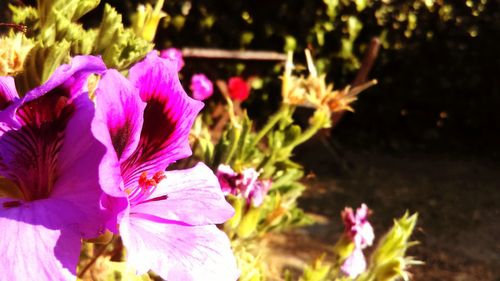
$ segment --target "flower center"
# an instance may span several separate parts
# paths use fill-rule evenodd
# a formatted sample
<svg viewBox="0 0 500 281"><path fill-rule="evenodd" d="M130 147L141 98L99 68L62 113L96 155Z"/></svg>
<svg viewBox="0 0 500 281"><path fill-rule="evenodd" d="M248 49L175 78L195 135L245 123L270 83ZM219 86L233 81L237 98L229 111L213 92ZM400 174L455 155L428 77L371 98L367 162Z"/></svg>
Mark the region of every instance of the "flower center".
<svg viewBox="0 0 500 281"><path fill-rule="evenodd" d="M128 195L129 201L131 206L147 202L163 200L167 199L168 197L167 195L159 196L154 198L150 198L156 189L158 184L164 179L166 179L166 174L162 171L157 172L150 178L147 177L147 172L142 173L138 180L138 184L136 187L127 189L125 191Z"/></svg>
<svg viewBox="0 0 500 281"><path fill-rule="evenodd" d="M8 208L20 206L21 202L24 198L22 192L15 183L5 178L0 178L0 198L19 199L21 200L15 200L3 202L2 205L4 208Z"/></svg>

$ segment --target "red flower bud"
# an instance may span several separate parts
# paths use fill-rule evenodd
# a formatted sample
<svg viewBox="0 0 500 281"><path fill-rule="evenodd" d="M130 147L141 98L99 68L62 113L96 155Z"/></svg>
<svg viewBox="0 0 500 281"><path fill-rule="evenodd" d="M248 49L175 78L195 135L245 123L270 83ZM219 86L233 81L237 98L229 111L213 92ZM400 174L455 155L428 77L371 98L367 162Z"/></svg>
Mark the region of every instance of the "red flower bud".
<svg viewBox="0 0 500 281"><path fill-rule="evenodd" d="M250 89L250 88L246 81L244 80L240 77L233 77L229 79L228 84L229 96L230 94L231 99L239 101L244 101L249 97Z"/></svg>

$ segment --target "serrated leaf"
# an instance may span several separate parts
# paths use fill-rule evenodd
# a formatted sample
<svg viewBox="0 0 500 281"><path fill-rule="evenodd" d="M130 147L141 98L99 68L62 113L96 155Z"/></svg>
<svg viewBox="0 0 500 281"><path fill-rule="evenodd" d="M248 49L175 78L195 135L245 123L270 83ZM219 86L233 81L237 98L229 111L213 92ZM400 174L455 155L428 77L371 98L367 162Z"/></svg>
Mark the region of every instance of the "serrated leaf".
<svg viewBox="0 0 500 281"><path fill-rule="evenodd" d="M12 12L12 21L17 24L21 24L25 25L29 27L29 29L33 29L35 28L34 23L38 21L39 17L38 18L38 13L36 8L29 6L18 6L10 5L9 3L9 8Z"/></svg>
<svg viewBox="0 0 500 281"><path fill-rule="evenodd" d="M95 43L94 53L103 53L106 48L111 45L116 33L121 29L122 31L123 27L122 20L122 16L112 7L108 4L106 4L104 10L103 17L97 33L97 40Z"/></svg>
<svg viewBox="0 0 500 281"><path fill-rule="evenodd" d="M76 21L89 12L94 9L99 5L100 1L101 0L78 0L77 2L78 4L76 8L72 17L72 21Z"/></svg>
<svg viewBox="0 0 500 281"><path fill-rule="evenodd" d="M108 67L123 70L144 57L153 47L153 45L143 39L138 37L131 29L124 29L122 22L122 16L116 12L117 11L106 3L103 19L97 33L97 41L93 53L96 54L101 54L104 61Z"/></svg>
<svg viewBox="0 0 500 281"><path fill-rule="evenodd" d="M44 83L52 74L58 66L66 62L69 58L70 43L66 41L62 41L50 46L44 47L39 43L33 47L25 61L23 72L19 74L15 77L16 87L20 95L23 96L28 91Z"/></svg>

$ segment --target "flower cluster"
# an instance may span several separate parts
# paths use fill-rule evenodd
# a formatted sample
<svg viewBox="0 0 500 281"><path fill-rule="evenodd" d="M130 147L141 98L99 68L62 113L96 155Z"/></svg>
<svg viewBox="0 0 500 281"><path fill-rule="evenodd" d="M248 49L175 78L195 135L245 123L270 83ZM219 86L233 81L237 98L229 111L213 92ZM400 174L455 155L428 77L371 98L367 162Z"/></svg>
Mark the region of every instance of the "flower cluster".
<svg viewBox="0 0 500 281"><path fill-rule="evenodd" d="M345 228L344 233L354 245L354 249L348 258L344 262L341 267L342 272L352 278L354 278L366 270L367 264L362 250L367 247L372 245L374 238L374 232L372 227L368 220L369 210L366 204L362 204L361 207L356 210L355 214L352 208L347 208L342 212L342 216Z"/></svg>
<svg viewBox="0 0 500 281"><path fill-rule="evenodd" d="M270 188L271 184L271 180L258 180L260 173L255 170L256 169L250 168L244 169L241 173L237 173L228 165L221 164L218 168L216 174L224 194L226 195L230 194L236 196L242 195L246 200L248 204L252 204L253 207L257 207L261 205L266 195Z"/></svg>
<svg viewBox="0 0 500 281"><path fill-rule="evenodd" d="M46 83L19 97L12 77L0 77L0 226L0 271L4 280L75 280L82 239L96 238L108 230L119 236L127 250L127 261L140 275L152 270L166 280L236 280L238 273L228 237L215 226L232 217L234 210L225 200L217 179L211 170L202 164L186 170L165 171L170 164L191 154L188 142L189 131L196 116L203 106L201 102L189 98L182 88L177 76L178 66L152 52L143 60L131 68L127 79L115 69L107 69L100 58L91 56L75 56L69 64L60 66ZM94 74L100 75L101 79L91 97L89 93L87 78Z"/></svg>
<svg viewBox="0 0 500 281"><path fill-rule="evenodd" d="M207 99L211 96L212 96L214 90L213 87L213 83L203 74L196 74L192 76L191 81L190 88L192 92L192 95L194 99L203 101L203 100Z"/></svg>
<svg viewBox="0 0 500 281"><path fill-rule="evenodd" d="M348 110L349 111L354 111L350 104L357 100L357 94L377 83L373 80L352 88L348 86L340 90L334 90L333 84L327 84L325 74L319 75L313 62L310 52L306 49L307 66L309 71L308 77L296 76L292 74L293 67L293 58L292 53L289 53L285 67L283 79L282 95L284 104L289 104L320 109L330 113Z"/></svg>
<svg viewBox="0 0 500 281"><path fill-rule="evenodd" d="M21 33L14 34L16 35L5 37L0 37L0 76L4 76L11 75L15 74L21 71L25 59L34 44Z"/></svg>

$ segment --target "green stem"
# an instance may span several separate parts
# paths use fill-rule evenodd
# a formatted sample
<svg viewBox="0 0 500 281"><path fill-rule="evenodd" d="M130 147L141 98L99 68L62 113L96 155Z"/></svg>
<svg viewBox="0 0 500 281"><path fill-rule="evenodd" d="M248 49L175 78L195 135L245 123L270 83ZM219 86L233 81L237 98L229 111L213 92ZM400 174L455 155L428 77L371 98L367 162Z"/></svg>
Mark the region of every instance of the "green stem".
<svg viewBox="0 0 500 281"><path fill-rule="evenodd" d="M324 128L325 124L325 120L321 120L321 122L317 122L309 126L300 136L284 147L281 149L287 149L291 151L292 150L298 145L303 143L313 137L320 129ZM327 118L329 117L324 117Z"/></svg>
<svg viewBox="0 0 500 281"><path fill-rule="evenodd" d="M270 117L268 121L262 129L258 132L256 136L252 141L250 145L250 147L252 147L256 146L261 139L275 126L278 122L290 112L290 106L286 104L282 104L280 108L275 114Z"/></svg>
<svg viewBox="0 0 500 281"><path fill-rule="evenodd" d="M78 278L83 278L83 277L87 270L89 270L92 266L103 253L104 255L104 253L108 247L110 245L114 242L115 238L114 236L107 244L102 247L99 251L91 260L82 270L78 275Z"/></svg>
<svg viewBox="0 0 500 281"><path fill-rule="evenodd" d="M232 158L235 153L238 146L241 133L241 128L239 128L235 126L234 125L231 129L230 134L231 132L230 139L230 145L228 149L228 153L225 158L223 162L225 164L232 166L231 163Z"/></svg>

